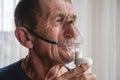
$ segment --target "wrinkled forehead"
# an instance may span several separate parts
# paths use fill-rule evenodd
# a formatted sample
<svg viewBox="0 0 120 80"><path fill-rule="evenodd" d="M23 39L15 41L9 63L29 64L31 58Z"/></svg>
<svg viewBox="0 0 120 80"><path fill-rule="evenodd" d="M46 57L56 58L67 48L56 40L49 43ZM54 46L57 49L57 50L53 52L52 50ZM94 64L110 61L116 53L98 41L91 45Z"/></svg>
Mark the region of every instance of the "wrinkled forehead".
<svg viewBox="0 0 120 80"><path fill-rule="evenodd" d="M52 15L57 16L59 16L60 15L65 17L68 16L74 17L73 16L75 17L76 15L72 5L70 1L68 0L43 0L40 2L42 6L43 14L48 17L49 16L54 16Z"/></svg>

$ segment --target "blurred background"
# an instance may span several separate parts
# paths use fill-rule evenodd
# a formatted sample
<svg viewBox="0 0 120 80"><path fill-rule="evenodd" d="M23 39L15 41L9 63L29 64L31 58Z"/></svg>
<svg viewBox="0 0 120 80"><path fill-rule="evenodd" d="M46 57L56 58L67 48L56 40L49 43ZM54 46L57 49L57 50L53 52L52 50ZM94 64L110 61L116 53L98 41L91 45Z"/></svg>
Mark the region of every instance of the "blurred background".
<svg viewBox="0 0 120 80"><path fill-rule="evenodd" d="M77 24L76 24L82 32L84 38L84 42L82 50L83 54L84 57L88 57L92 58L94 62L93 63L91 70L93 72L97 75L97 80L120 80L120 36L120 12L120 0L76 0L72 1L77 14L78 15ZM14 19L13 14L14 16L14 10L16 5L19 0L0 0L0 67L2 67L17 61L26 56L27 52L27 49L19 44L14 35L15 26L14 23Z"/></svg>

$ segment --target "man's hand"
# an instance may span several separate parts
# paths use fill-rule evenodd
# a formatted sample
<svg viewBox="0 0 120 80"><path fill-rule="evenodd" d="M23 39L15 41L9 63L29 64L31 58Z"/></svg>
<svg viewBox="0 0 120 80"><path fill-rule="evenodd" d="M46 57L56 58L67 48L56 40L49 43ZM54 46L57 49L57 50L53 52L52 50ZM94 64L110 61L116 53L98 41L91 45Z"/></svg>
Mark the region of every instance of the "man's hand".
<svg viewBox="0 0 120 80"><path fill-rule="evenodd" d="M55 79L56 80L96 80L95 74L92 73L86 74L83 73L86 72L90 66L89 64L84 64L80 65L80 66L73 69L67 72Z"/></svg>

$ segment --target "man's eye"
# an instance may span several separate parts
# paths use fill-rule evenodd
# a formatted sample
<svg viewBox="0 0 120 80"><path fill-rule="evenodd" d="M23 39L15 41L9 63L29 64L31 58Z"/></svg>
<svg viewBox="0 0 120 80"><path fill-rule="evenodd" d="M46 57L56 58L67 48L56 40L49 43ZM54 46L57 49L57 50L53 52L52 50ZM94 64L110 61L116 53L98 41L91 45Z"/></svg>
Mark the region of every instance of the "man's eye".
<svg viewBox="0 0 120 80"><path fill-rule="evenodd" d="M64 20L60 19L57 19L56 22L62 22Z"/></svg>
<svg viewBox="0 0 120 80"><path fill-rule="evenodd" d="M73 24L76 22L73 20L69 20L71 21L68 21L67 25L68 23L68 25Z"/></svg>

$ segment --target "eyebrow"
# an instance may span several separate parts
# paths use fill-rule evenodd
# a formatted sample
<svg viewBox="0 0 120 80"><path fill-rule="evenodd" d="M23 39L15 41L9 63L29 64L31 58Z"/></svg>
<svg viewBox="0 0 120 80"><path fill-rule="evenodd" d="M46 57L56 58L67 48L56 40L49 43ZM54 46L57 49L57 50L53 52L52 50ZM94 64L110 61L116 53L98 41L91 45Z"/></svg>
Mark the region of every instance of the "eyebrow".
<svg viewBox="0 0 120 80"><path fill-rule="evenodd" d="M75 14L71 15L73 16L69 16L73 19L76 20L77 19L77 15Z"/></svg>
<svg viewBox="0 0 120 80"><path fill-rule="evenodd" d="M70 0L64 0L64 1L72 3L72 1Z"/></svg>
<svg viewBox="0 0 120 80"><path fill-rule="evenodd" d="M72 19L76 20L77 19L77 15L75 14L66 16L66 14L58 11L59 12L54 12L49 15L48 20L53 21L58 17L65 18L70 17Z"/></svg>
<svg viewBox="0 0 120 80"><path fill-rule="evenodd" d="M65 18L65 14L58 11L54 12L53 12L49 15L48 20L53 21L58 17L60 17Z"/></svg>

